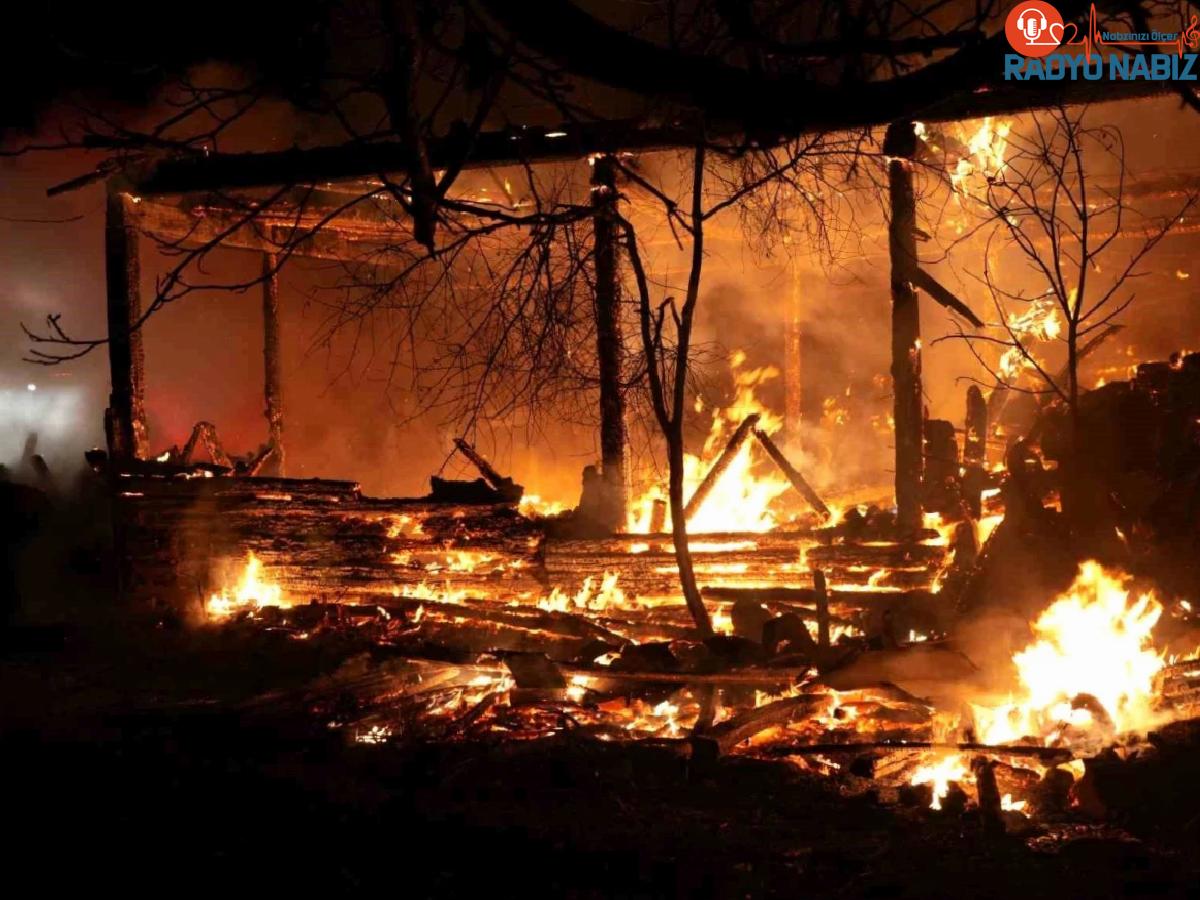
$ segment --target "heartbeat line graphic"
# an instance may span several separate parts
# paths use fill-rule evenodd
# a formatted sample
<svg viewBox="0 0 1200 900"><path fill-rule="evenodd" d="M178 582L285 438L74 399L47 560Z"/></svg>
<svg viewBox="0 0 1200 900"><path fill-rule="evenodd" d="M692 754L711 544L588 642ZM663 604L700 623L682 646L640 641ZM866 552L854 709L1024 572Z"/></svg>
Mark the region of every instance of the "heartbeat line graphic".
<svg viewBox="0 0 1200 900"><path fill-rule="evenodd" d="M1133 40L1115 41L1105 40L1098 27L1096 7L1092 3L1086 32L1081 34L1079 26L1072 22L1062 26L1062 45L1075 46L1083 45L1086 58L1090 62L1093 50L1098 50L1099 46L1174 47L1178 56L1182 57L1186 47L1195 50L1200 44L1200 16L1193 13L1187 27L1176 35L1175 40L1159 41L1137 41Z"/></svg>

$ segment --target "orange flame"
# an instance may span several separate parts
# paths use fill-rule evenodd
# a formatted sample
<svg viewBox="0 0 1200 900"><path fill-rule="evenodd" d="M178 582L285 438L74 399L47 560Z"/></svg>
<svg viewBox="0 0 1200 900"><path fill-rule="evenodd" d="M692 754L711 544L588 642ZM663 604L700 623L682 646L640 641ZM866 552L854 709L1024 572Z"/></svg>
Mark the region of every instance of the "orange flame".
<svg viewBox="0 0 1200 900"><path fill-rule="evenodd" d="M284 598L281 586L265 581L262 576L262 563L253 552L248 552L245 565L239 581L232 589L226 588L211 595L206 605L206 611L212 619L225 619L243 611L252 612L267 606L286 607L292 605Z"/></svg>
<svg viewBox="0 0 1200 900"><path fill-rule="evenodd" d="M1152 646L1152 631L1164 608L1151 592L1131 600L1126 586L1129 576L1104 570L1097 562L1084 562L1073 584L1033 623L1038 639L1013 657L1022 690L1021 699L993 708L975 706L976 724L982 741L997 745L1032 736L1047 742L1089 736L1143 732L1163 719L1154 708L1154 679L1164 664L1164 656ZM1094 698L1112 724L1097 721L1097 711L1092 703L1079 701L1082 696Z"/></svg>
<svg viewBox="0 0 1200 900"><path fill-rule="evenodd" d="M773 502L790 487L789 482L776 470L762 475L755 472L754 442L749 440L743 443L704 502L687 523L691 533L738 532L764 532L776 527L777 521L770 508ZM709 432L700 455L686 454L684 461L685 498L691 497L721 453L735 430L749 415L759 414L758 429L770 435L782 428L782 419L762 404L756 396L756 388L780 376L779 370L772 366L745 369L745 352L737 351L732 356L730 364L735 386L735 396L730 406L713 409ZM628 528L631 533L648 533L654 499L665 499L661 488L654 486L633 504Z"/></svg>

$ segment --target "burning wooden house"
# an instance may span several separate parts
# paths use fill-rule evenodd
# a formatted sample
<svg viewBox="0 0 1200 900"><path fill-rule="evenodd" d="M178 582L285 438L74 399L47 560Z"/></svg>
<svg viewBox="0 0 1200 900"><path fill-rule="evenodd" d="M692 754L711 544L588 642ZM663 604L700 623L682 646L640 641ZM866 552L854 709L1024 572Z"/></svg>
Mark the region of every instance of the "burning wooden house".
<svg viewBox="0 0 1200 900"><path fill-rule="evenodd" d="M370 665L283 698L270 694L248 713L287 703L361 746L498 745L567 735L590 746L644 746L707 773L729 758L785 761L852 794L965 821L988 840L1120 805L1096 785L1101 773L1185 745L1200 709L1196 488L1200 480L1200 353L1140 354L1118 320L1133 300L1125 282L1152 258L1170 289L1185 292L1200 182L1193 173L1128 173L1119 140L1081 113L1082 104L1154 93L1141 83L1024 91L990 78L964 89L878 95L864 81L860 99L769 117L760 97L737 117L723 88L705 114L580 120L490 130L480 119L441 133L274 152L147 152L106 171L107 344L111 379L106 451L91 458L109 486L122 598L141 615L225 635L266 634L367 655ZM334 318L397 314L417 368L462 381L471 397L438 448L470 472L465 480L433 474L423 496L372 496L353 473L299 478L290 414L306 400L285 389L280 273L315 261L337 265L348 287ZM223 444L221 423L202 419L187 433L160 435L148 428L144 322L190 290L181 273L219 248L254 256L254 275L235 286L261 299L263 441L239 455ZM545 503L477 436L489 410L546 396L553 411L587 406L591 455L569 457L578 493ZM699 351L702 272L713 247L756 256L775 295L751 315L741 294L708 320L711 356ZM879 300L828 328L854 338L813 342L815 296ZM553 56L546 23L483 3L522 43ZM142 254L151 245L176 256L151 298L143 297ZM35 351L47 359L71 342L54 318ZM414 313L439 320L438 349L421 346ZM544 3L551 23L585 15L568 3ZM922 33L913 52L928 57L948 48ZM996 57L1005 35L978 33L977 39ZM743 326L757 347L730 346Z"/></svg>

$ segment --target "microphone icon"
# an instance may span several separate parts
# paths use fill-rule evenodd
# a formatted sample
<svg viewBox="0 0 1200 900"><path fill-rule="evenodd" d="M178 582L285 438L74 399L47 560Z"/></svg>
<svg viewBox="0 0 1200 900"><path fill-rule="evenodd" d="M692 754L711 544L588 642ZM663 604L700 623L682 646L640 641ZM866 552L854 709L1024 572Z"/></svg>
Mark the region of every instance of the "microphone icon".
<svg viewBox="0 0 1200 900"><path fill-rule="evenodd" d="M1017 24L1019 29L1029 44L1038 44L1037 38L1047 30L1047 20L1045 15L1036 8L1032 7L1025 10L1020 14Z"/></svg>
<svg viewBox="0 0 1200 900"><path fill-rule="evenodd" d="M1043 57L1055 51L1063 41L1064 24L1060 13L1052 4L1042 0L1019 0L1008 14L1005 23L1005 31L1010 47L1027 57Z"/></svg>

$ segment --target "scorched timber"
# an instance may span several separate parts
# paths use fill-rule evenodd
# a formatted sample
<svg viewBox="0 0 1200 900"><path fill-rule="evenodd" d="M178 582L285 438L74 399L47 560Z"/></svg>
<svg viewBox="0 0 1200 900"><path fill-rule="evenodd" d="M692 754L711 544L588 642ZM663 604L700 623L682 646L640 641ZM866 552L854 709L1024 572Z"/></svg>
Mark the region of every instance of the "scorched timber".
<svg viewBox="0 0 1200 900"><path fill-rule="evenodd" d="M707 534L691 536L692 553L699 581L706 587L785 588L810 588L812 574L798 561L804 547L808 566L824 569L836 601L841 586L865 584L878 569L889 569L881 586L919 589L927 587L944 561L946 547L940 544L848 543L825 546L814 545L808 534L775 532L764 534ZM566 586L578 582L582 576L616 572L622 589L652 594L668 594L678 590L675 558L667 537L630 535L598 540L547 541L544 547L545 572L550 584ZM811 595L801 602L813 604Z"/></svg>
<svg viewBox="0 0 1200 900"><path fill-rule="evenodd" d="M446 505L421 500L364 498L353 482L268 478L123 476L118 479L117 510L123 533L123 553L134 575L128 590L135 600L187 605L219 585L213 583L222 564L233 566L250 551L260 557L268 577L280 584L294 601L337 600L356 593L383 592L424 582L450 591L463 590L506 596L543 592L539 563L540 529L508 505ZM466 550L472 555L464 560L453 554Z"/></svg>

